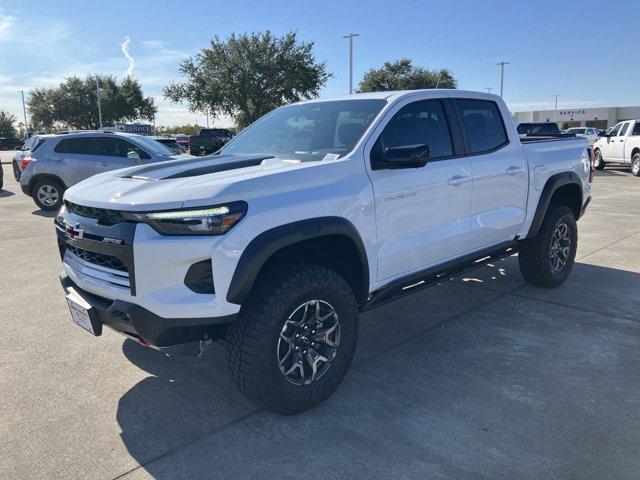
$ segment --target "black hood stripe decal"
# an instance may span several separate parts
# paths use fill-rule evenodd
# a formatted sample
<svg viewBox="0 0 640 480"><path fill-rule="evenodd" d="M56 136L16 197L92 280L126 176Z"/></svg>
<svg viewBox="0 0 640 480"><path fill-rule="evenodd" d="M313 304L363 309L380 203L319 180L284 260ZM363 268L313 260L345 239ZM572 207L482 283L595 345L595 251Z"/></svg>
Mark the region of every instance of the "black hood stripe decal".
<svg viewBox="0 0 640 480"><path fill-rule="evenodd" d="M272 156L254 156L244 155L240 156L230 155L215 155L200 159L195 158L175 161L162 162L140 167L129 171L127 174L119 175L122 178L133 178L147 180L157 180L183 178L208 174L260 165L264 159L275 158Z"/></svg>

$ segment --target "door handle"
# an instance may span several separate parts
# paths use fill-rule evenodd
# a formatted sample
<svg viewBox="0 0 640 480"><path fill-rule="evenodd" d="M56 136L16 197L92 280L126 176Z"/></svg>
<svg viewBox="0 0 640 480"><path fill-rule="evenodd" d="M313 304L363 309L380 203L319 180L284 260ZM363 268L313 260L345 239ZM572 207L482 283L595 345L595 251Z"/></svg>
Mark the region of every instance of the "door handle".
<svg viewBox="0 0 640 480"><path fill-rule="evenodd" d="M454 175L454 176L448 179L447 183L452 186L457 186L461 185L466 178L469 178L466 176L458 175Z"/></svg>
<svg viewBox="0 0 640 480"><path fill-rule="evenodd" d="M522 171L522 170L520 167L516 166L510 166L510 167L506 169L505 173L506 173L509 175L515 175Z"/></svg>

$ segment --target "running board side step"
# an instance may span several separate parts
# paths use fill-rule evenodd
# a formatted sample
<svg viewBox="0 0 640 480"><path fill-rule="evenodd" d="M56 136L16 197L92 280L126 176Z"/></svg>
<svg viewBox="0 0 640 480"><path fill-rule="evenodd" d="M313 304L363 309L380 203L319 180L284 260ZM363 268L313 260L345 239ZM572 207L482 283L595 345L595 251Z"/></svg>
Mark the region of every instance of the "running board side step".
<svg viewBox="0 0 640 480"><path fill-rule="evenodd" d="M364 312L437 284L447 281L455 277L485 265L516 254L518 249L518 243L513 241L479 252L474 253L418 272L393 282L372 293L366 303L360 305L359 311Z"/></svg>

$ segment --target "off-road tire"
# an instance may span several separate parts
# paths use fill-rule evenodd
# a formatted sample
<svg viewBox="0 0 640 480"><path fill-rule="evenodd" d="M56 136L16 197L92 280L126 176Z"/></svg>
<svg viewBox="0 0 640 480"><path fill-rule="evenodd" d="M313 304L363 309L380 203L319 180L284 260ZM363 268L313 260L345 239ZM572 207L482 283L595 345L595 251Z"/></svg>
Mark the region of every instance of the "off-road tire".
<svg viewBox="0 0 640 480"><path fill-rule="evenodd" d="M322 266L305 263L290 263L269 268L259 276L247 302L243 305L236 321L229 326L226 339L227 361L231 374L241 391L251 400L260 406L278 414L290 415L299 413L321 403L333 393L342 381L349 367L356 348L358 328L358 311L354 296L347 282L333 270ZM296 307L312 300L320 300L331 304L339 318L340 339L336 355L326 373L309 384L294 385L288 381L278 365L278 342L283 326Z"/></svg>
<svg viewBox="0 0 640 480"><path fill-rule="evenodd" d="M602 170L604 169L606 165L601 153L600 149L596 149L594 153L594 168L597 170Z"/></svg>
<svg viewBox="0 0 640 480"><path fill-rule="evenodd" d="M564 205L551 204L548 208L545 217L535 238L520 242L518 259L521 273L527 282L537 286L549 288L557 287L565 281L572 269L577 248L577 240L578 236L576 219L571 209ZM561 224L568 226L569 245L570 249L564 267L559 271L554 271L552 260L552 245L554 234Z"/></svg>
<svg viewBox="0 0 640 480"><path fill-rule="evenodd" d="M636 153L633 157L631 163L631 173L635 176L640 176L640 153Z"/></svg>
<svg viewBox="0 0 640 480"><path fill-rule="evenodd" d="M45 178L45 179L38 181L34 186L32 190L32 197L39 208L45 211L57 211L61 208L63 201L64 187L61 182L53 178ZM39 198L38 193L42 187L52 187L57 193L56 201L54 203L50 204L43 203Z"/></svg>
<svg viewBox="0 0 640 480"><path fill-rule="evenodd" d="M14 161L12 163L12 168L15 180L18 182L20 181L21 175L22 173L19 165L18 162Z"/></svg>

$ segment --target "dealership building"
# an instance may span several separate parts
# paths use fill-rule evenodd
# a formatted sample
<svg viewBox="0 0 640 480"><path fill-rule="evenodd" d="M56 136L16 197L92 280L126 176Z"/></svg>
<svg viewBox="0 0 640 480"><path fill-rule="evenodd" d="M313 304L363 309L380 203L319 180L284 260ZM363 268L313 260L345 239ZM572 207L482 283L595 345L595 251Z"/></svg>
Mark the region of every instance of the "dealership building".
<svg viewBox="0 0 640 480"><path fill-rule="evenodd" d="M531 122L556 122L562 128L565 123L570 127L577 127L584 126L605 129L612 126L621 121L635 119L640 119L640 106L633 106L629 107L612 107L590 108L564 109L523 112L517 112L513 114L514 123Z"/></svg>

